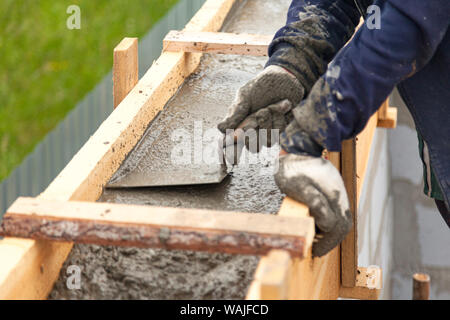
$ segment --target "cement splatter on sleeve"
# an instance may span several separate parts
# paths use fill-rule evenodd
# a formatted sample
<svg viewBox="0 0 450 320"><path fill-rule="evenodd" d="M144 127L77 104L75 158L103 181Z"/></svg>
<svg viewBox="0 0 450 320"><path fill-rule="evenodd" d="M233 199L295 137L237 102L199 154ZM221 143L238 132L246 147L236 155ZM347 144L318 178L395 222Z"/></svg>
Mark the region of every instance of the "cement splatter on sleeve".
<svg viewBox="0 0 450 320"><path fill-rule="evenodd" d="M294 0L289 8L287 24L277 32L269 48L269 54L270 58L266 66L277 65L285 68L297 77L305 89L307 94L317 80L326 70L328 64L351 37L360 18L360 11L353 0L312 0L308 1Z"/></svg>
<svg viewBox="0 0 450 320"><path fill-rule="evenodd" d="M288 152L301 154L305 152L300 144L295 143L297 136L306 134L319 145L331 151L340 151L342 141L356 135L363 130L368 120L376 111L396 85L420 71L430 61L448 30L450 22L450 2L443 0L424 1L416 0L407 1L391 0L374 2L381 7L381 29L370 29L366 24L361 28L350 43L340 51L330 64L326 73L316 82L309 95L293 112L298 130L286 131L282 136L282 147Z"/></svg>

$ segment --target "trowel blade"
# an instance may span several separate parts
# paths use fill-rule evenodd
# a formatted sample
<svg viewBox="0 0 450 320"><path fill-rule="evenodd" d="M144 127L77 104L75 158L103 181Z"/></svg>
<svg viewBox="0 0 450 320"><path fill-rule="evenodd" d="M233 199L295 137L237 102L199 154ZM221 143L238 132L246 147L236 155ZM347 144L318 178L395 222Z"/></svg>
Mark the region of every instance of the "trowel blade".
<svg viewBox="0 0 450 320"><path fill-rule="evenodd" d="M222 182L228 174L226 164L219 164L217 165L191 167L187 166L183 168L173 168L166 170L141 170L136 169L121 177L109 182L106 186L106 188L126 188L149 187L176 186L207 184L216 184Z"/></svg>

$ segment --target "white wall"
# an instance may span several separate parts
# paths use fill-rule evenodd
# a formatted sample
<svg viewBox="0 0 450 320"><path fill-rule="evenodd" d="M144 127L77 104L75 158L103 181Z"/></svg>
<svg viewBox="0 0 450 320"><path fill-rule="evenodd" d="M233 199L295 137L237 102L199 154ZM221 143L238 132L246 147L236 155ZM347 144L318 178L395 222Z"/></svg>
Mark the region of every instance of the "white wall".
<svg viewBox="0 0 450 320"><path fill-rule="evenodd" d="M358 212L358 244L359 266L379 265L383 270L383 282L382 299L412 299L412 275L416 272L425 272L431 276L431 299L450 299L450 230L444 222L435 206L434 201L423 195L422 166L419 156L416 130L411 116L395 91L390 105L398 107L399 115L399 122L396 129L377 129L375 135Z"/></svg>
<svg viewBox="0 0 450 320"><path fill-rule="evenodd" d="M444 222L435 206L434 201L423 195L422 164L419 158L417 136L414 124L411 116L399 97L394 95L392 104L399 108L399 123L397 128L388 133L392 175L391 188L393 192L394 205L393 228L393 267L391 289L392 299L412 299L412 274L416 272L427 272L431 277L431 299L450 299L450 230Z"/></svg>

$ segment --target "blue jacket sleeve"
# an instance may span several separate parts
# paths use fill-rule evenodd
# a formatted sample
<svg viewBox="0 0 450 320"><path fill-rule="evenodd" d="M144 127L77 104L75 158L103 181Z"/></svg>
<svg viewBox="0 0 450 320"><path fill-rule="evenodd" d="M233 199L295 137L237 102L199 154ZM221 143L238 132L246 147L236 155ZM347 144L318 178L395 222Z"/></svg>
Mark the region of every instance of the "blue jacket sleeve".
<svg viewBox="0 0 450 320"><path fill-rule="evenodd" d="M310 135L314 141L331 151L340 151L342 141L358 134L365 126L370 116L374 114L382 103L397 84L421 70L431 59L448 30L450 21L450 0L388 0L374 2L380 9L380 29L371 28L366 22L348 45L339 52L329 66L327 71L315 84L310 94L294 111L294 116L302 132ZM281 144L287 151L301 154L302 150L295 150L295 145L285 145Z"/></svg>
<svg viewBox="0 0 450 320"><path fill-rule="evenodd" d="M269 48L269 60L267 65L278 65L288 70L298 78L307 93L320 76L325 72L328 64L350 38L360 20L360 12L354 0L293 0L289 9L286 25L277 32ZM371 0L357 0L364 3Z"/></svg>

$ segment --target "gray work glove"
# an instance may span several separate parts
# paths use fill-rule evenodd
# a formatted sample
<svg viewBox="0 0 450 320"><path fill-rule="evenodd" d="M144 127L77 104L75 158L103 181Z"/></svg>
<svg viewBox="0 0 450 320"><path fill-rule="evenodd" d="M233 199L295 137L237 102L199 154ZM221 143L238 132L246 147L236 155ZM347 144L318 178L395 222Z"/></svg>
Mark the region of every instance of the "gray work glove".
<svg viewBox="0 0 450 320"><path fill-rule="evenodd" d="M306 155L286 154L279 157L279 169L275 176L275 181L281 191L291 198L303 203L309 207L310 213L314 218L316 226L319 230L314 241L312 249L312 254L319 257L325 255L339 244L345 237L352 227L352 216L349 207L348 199L345 187L339 171L335 168L331 162L320 157L315 157Z"/></svg>
<svg viewBox="0 0 450 320"><path fill-rule="evenodd" d="M271 129L277 129L283 131L293 118L291 111L292 107L297 105L303 98L305 92L303 87L294 75L287 71L283 68L275 65L271 65L264 70L257 76L239 89L236 97L232 105L230 106L228 116L218 125L218 129L225 134L227 130L241 128L244 132L251 129L255 129L255 138L258 138L258 133L259 129L266 129L270 132ZM228 143L232 143L236 138L229 138ZM226 137L224 140L224 146L226 146L227 142ZM272 139L267 139L269 143Z"/></svg>
<svg viewBox="0 0 450 320"><path fill-rule="evenodd" d="M309 109L314 107L311 101L311 95L292 111L295 118L287 127L281 136L280 145L287 154L279 157L279 169L275 176L275 180L280 190L290 197L309 206L310 214L314 217L316 226L319 231L316 235L312 250L313 256L322 256L326 254L339 244L345 237L352 227L352 220L347 193L340 173L330 162L322 158L323 146L316 141L318 136L313 129L319 127L323 114L318 114Z"/></svg>

